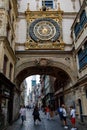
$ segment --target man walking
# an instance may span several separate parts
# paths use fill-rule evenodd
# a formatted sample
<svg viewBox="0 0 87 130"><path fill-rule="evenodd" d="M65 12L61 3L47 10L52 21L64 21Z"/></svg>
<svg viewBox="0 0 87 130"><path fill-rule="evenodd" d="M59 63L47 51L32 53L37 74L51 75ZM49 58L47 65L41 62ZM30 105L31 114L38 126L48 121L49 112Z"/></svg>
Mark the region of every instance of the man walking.
<svg viewBox="0 0 87 130"><path fill-rule="evenodd" d="M64 125L64 128L67 129L68 129L66 118L67 117L65 105L63 103L62 107L63 117L62 117Z"/></svg>

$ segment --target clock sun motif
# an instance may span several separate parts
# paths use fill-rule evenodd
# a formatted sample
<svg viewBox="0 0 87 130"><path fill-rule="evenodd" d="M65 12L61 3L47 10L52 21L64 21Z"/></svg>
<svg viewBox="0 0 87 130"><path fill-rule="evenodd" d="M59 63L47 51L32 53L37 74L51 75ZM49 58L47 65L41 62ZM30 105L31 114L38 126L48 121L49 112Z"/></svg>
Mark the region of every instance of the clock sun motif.
<svg viewBox="0 0 87 130"><path fill-rule="evenodd" d="M48 31L47 28L43 28L42 32L43 34L47 34Z"/></svg>

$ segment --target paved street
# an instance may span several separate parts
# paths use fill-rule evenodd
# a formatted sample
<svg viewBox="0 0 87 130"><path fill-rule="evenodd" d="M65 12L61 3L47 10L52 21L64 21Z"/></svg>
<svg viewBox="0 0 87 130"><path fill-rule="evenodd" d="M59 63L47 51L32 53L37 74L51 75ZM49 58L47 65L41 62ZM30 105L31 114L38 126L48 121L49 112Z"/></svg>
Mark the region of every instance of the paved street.
<svg viewBox="0 0 87 130"><path fill-rule="evenodd" d="M26 120L22 126L21 121L21 119L20 119L13 123L13 125L8 127L6 130L64 130L63 126L62 126L59 118L58 115L53 118L55 119L48 120L46 119L46 115L43 114L45 113L40 112L41 121L40 124L35 125L33 121L32 112L32 110L26 110ZM84 127L86 126L79 126L77 123L78 130L87 130L87 128ZM71 124L70 126L70 121L68 121L68 126L69 126L68 130L72 129L70 128Z"/></svg>
<svg viewBox="0 0 87 130"><path fill-rule="evenodd" d="M41 112L40 114L41 120L40 124L36 125L34 124L32 115L32 111L30 110L31 111L27 110L26 115L27 115L26 120L22 126L21 121L21 119L20 119L15 122L14 123L13 125L8 127L7 130L55 130L53 129L58 130L64 130L63 125L62 127L59 119L58 116L55 116L55 118L50 120L47 120L45 115L43 115L45 114Z"/></svg>

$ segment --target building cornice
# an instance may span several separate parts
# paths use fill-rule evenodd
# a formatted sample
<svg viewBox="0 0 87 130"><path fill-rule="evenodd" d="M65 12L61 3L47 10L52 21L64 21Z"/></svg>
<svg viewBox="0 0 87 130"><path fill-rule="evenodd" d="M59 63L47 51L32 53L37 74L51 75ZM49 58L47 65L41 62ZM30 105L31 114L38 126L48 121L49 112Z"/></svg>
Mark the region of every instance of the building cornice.
<svg viewBox="0 0 87 130"><path fill-rule="evenodd" d="M77 14L77 12L63 12L63 18L71 17L72 18L76 16ZM25 12L18 12L18 18L25 18ZM50 11L50 13L54 13L53 14L57 13L57 11ZM33 14L35 11L32 11ZM36 14L40 11L37 12L36 10Z"/></svg>
<svg viewBox="0 0 87 130"><path fill-rule="evenodd" d="M68 54L72 54L72 50L70 51L66 51L60 50L62 51L58 50L54 50L50 49L52 50L28 50L24 51L26 50L22 51L16 51L15 54L21 54L19 55L26 54L41 54L39 55L44 54L57 54L55 55L59 54L63 54L61 55Z"/></svg>
<svg viewBox="0 0 87 130"><path fill-rule="evenodd" d="M87 74L82 77L83 78L78 79L77 83L73 85L73 88L79 88L77 87L82 85L82 84L86 85L85 84L87 85L87 81L86 83L87 79Z"/></svg>

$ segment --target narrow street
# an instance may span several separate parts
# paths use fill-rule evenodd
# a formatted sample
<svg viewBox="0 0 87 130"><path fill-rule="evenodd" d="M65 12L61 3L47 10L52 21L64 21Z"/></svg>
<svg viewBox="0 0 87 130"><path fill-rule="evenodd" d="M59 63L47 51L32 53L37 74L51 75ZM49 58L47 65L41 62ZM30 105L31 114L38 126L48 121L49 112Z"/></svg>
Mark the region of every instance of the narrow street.
<svg viewBox="0 0 87 130"><path fill-rule="evenodd" d="M43 114L45 113L40 112L41 122L36 125L35 123L34 125L32 114L32 110L26 110L26 120L22 126L21 121L21 119L18 119L15 123L14 121L13 125L8 127L7 130L64 130L63 126L62 126L59 118L57 114L54 118L55 119L48 120L46 119L46 115Z"/></svg>

